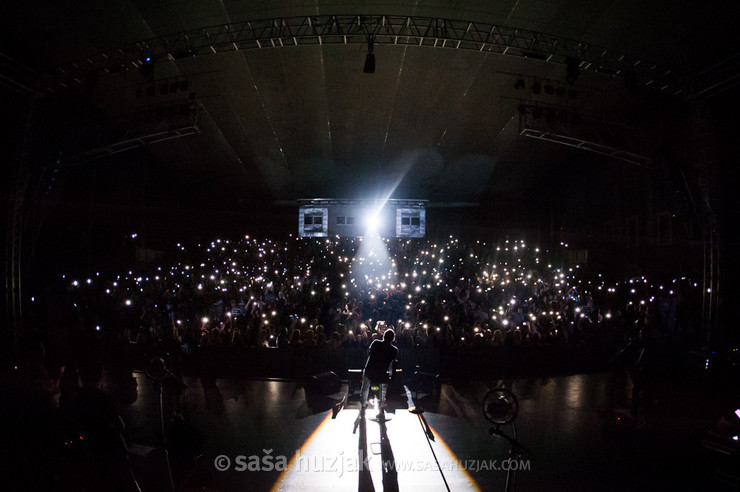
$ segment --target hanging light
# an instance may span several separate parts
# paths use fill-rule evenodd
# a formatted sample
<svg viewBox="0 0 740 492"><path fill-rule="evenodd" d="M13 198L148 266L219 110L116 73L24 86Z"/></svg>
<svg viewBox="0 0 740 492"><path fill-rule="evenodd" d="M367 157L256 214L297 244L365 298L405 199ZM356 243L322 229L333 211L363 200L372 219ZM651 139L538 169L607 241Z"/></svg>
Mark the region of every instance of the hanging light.
<svg viewBox="0 0 740 492"><path fill-rule="evenodd" d="M365 73L375 73L375 56L373 52L374 35L367 35L368 50L368 54L366 56L363 71Z"/></svg>

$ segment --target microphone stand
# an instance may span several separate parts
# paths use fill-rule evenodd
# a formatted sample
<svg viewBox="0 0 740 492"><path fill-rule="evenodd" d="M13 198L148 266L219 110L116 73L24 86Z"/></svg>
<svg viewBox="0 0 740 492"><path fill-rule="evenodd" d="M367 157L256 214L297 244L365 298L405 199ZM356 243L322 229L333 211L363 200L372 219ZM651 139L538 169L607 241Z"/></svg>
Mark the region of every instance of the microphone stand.
<svg viewBox="0 0 740 492"><path fill-rule="evenodd" d="M507 440L510 446L509 454L510 460L516 460L528 451L517 439L517 433L515 424L512 421L513 437L508 436L501 430L499 424L489 429L489 435L493 435L501 437ZM505 488L505 492L511 492L515 490L516 480L516 470L512 467L510 462L508 467Z"/></svg>
<svg viewBox="0 0 740 492"><path fill-rule="evenodd" d="M174 481L169 456L167 435L166 434L164 414L163 387L164 379L169 376L175 376L162 363L161 372L154 373L154 371L145 371L146 375L150 377L156 384L158 397L158 417L161 436L161 440L163 448L166 465L169 488L171 492L175 491Z"/></svg>

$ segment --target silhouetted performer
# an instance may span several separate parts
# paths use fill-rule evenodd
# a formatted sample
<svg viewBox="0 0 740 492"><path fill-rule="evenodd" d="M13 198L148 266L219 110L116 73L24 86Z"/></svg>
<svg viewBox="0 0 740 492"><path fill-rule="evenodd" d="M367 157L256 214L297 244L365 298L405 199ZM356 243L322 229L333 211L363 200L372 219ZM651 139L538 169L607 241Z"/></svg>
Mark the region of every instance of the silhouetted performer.
<svg viewBox="0 0 740 492"><path fill-rule="evenodd" d="M100 389L100 381L102 373L102 366L94 364L79 368L79 375L82 386L79 393L76 408L77 427L86 437L87 446L92 459L93 469L90 470L89 480L90 490L103 490L133 492L141 492L129 466L123 433L125 426L111 398Z"/></svg>
<svg viewBox="0 0 740 492"><path fill-rule="evenodd" d="M387 386L394 369L390 366L395 360L398 350L392 343L395 337L393 329L389 329L384 332L382 341L376 340L370 345L369 354L363 373L363 380L361 392L361 400L363 411L366 407L371 384L380 384L380 404L381 410L385 405L385 399L387 390Z"/></svg>

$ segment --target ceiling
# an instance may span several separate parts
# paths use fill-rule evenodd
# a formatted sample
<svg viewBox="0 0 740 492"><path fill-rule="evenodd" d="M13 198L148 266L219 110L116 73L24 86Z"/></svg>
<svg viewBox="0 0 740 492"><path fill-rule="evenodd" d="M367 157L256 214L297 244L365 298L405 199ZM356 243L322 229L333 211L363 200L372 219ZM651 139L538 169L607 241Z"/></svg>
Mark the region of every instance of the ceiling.
<svg viewBox="0 0 740 492"><path fill-rule="evenodd" d="M739 8L736 2L613 0L508 0L391 2L182 0L31 1L2 6L3 38L0 51L45 80L39 89L50 102L48 112L54 121L49 152L61 152L75 169L75 179L94 174L103 195L122 200L144 172L159 194L172 202L227 207L236 200L284 201L312 197L365 198L388 195L449 203L515 200L568 178L584 167L626 165L624 160L520 135L524 126L546 126L556 133L649 158L656 151L649 138L657 125L646 113L663 107L654 101L682 101L693 98L698 74L735 54L730 33ZM635 71L634 86L626 69L597 71L574 50L580 72L571 84L562 55L548 61L541 55L514 50L510 53L446 47L375 43L376 73L362 73L368 46L359 35L346 44L331 42L258 49L197 50L170 58L153 48L188 33L264 19L313 17L323 19L333 16L402 16L459 20L576 42L627 57ZM167 116L167 107L182 107L183 101L194 104L198 132L163 141L153 140L158 107L169 130L188 126L190 112ZM651 64L657 64L671 87L662 91L659 83L649 84ZM113 70L110 60L117 51L129 55L120 70ZM138 139L149 144L124 151L114 145ZM155 56L148 74L141 59L150 49ZM132 59L131 50L137 43L148 48ZM538 94L532 91L538 81L542 88Z"/></svg>

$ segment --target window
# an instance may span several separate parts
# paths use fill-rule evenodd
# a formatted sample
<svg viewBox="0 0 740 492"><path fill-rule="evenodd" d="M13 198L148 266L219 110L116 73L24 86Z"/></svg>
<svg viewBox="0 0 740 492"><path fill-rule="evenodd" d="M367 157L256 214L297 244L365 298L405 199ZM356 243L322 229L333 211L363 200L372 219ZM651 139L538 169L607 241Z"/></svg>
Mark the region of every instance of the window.
<svg viewBox="0 0 740 492"><path fill-rule="evenodd" d="M327 235L328 227L327 221L328 217L328 209L324 208L301 208L299 212L299 236L304 237L323 237Z"/></svg>
<svg viewBox="0 0 740 492"><path fill-rule="evenodd" d="M425 233L425 210L422 208L400 208L396 210L396 237L423 237Z"/></svg>
<svg viewBox="0 0 740 492"><path fill-rule="evenodd" d="M345 216L337 216L336 219L336 224L339 225L344 225L346 224L346 220Z"/></svg>
<svg viewBox="0 0 740 492"><path fill-rule="evenodd" d="M346 224L349 225L353 225L354 223L354 217L350 216L347 216L346 219Z"/></svg>

